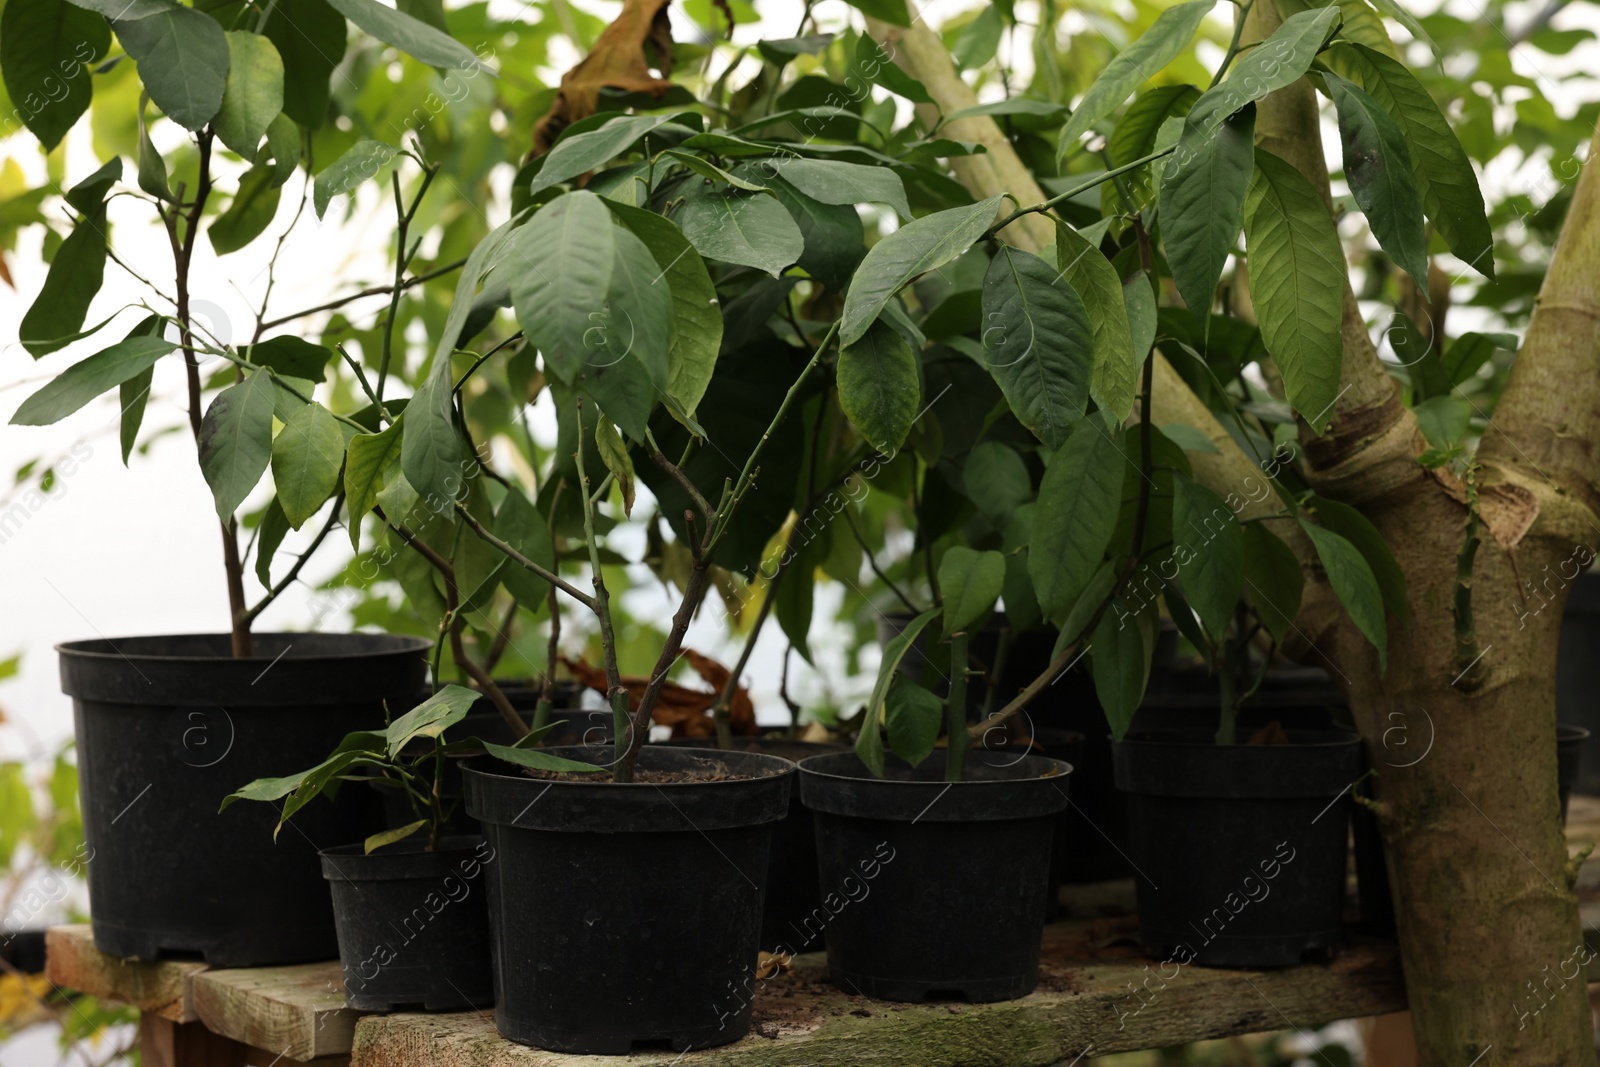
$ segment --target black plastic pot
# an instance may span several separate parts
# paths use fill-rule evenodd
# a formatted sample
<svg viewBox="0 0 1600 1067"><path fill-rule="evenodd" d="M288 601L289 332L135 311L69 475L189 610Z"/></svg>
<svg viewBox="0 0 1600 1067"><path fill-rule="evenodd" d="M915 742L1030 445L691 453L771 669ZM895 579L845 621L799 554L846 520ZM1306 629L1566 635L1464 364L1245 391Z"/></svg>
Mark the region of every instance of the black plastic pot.
<svg viewBox="0 0 1600 1067"><path fill-rule="evenodd" d="M1057 814L1066 807L1069 765L1051 758L979 750L969 753L964 782L943 781L945 755L939 752L914 769L890 756L885 779L874 778L853 752L813 757L800 764L802 802L815 813L822 903L796 930L808 940L792 945L798 952L811 950L819 934L825 939L832 982L844 991L886 1000L918 1002L933 996L958 995L975 1002L1014 999L1028 994L1036 984L1044 910L1050 883L1050 856Z"/></svg>
<svg viewBox="0 0 1600 1067"><path fill-rule="evenodd" d="M1556 711L1559 720L1595 732L1600 731L1600 704L1594 697L1600 689L1600 569L1586 571L1572 579L1560 626L1556 670ZM1580 768L1572 789L1581 794L1600 795L1600 743L1592 738L1581 746ZM1535 602L1529 601L1529 611Z"/></svg>
<svg viewBox="0 0 1600 1067"><path fill-rule="evenodd" d="M762 874L766 870L772 826L787 814L794 764L771 755L648 745L639 753L639 768L666 771L717 768L748 777L724 781L664 784L536 780L501 764L474 761L464 769L468 811L480 821L497 858L488 870L497 1030L511 1041L563 1052L624 1055L638 1042L664 1043L679 1051L735 1041L749 1032L762 907ZM607 755L593 748L553 749L559 755L603 765Z"/></svg>
<svg viewBox="0 0 1600 1067"><path fill-rule="evenodd" d="M403 841L366 856L360 843L321 852L322 875L330 883L347 1004L361 1011L392 1011L418 1007L430 1011L487 1007L494 1001L484 872L494 860L493 851L481 837L443 838L438 851L426 852L424 838Z"/></svg>
<svg viewBox="0 0 1600 1067"><path fill-rule="evenodd" d="M1557 723L1557 747L1558 783L1561 817L1564 826L1567 818L1570 796L1579 778L1583 750L1592 733L1589 729L1571 724Z"/></svg>
<svg viewBox="0 0 1600 1067"><path fill-rule="evenodd" d="M1332 956L1340 941L1351 787L1361 774L1361 742L1352 731L1290 729L1288 745L1217 745L1211 742L1211 730L1148 731L1113 743L1116 780L1126 802L1143 949L1154 958L1229 967L1277 967L1295 965L1312 952Z"/></svg>
<svg viewBox="0 0 1600 1067"><path fill-rule="evenodd" d="M811 914L821 901L822 894L817 871L816 839L812 814L801 802L798 790L792 790L788 812L782 820L774 824L765 881L764 903L759 944L764 951L788 951L795 936L792 924ZM740 737L733 739L734 750L772 755L795 762L817 755L849 751L845 744L793 740ZM658 743L676 747L708 747L712 742L702 739L680 739Z"/></svg>
<svg viewBox="0 0 1600 1067"><path fill-rule="evenodd" d="M319 763L347 732L381 726L385 701L398 708L421 686L431 643L424 639L372 634L257 634L253 659L231 659L228 635L157 636L70 642L59 646L63 690L73 699L93 930L97 947L114 956L153 959L167 953L199 953L214 967L244 967L330 959L337 950L332 911L317 859L317 848L361 838L381 827L380 803L368 789L341 790L335 801L319 800L305 807L274 841L275 806L241 802L218 814L223 797L257 777L281 775Z"/></svg>
<svg viewBox="0 0 1600 1067"><path fill-rule="evenodd" d="M46 956L46 931L41 928L29 928L7 933L0 941L0 960L23 974L39 974L44 972Z"/></svg>

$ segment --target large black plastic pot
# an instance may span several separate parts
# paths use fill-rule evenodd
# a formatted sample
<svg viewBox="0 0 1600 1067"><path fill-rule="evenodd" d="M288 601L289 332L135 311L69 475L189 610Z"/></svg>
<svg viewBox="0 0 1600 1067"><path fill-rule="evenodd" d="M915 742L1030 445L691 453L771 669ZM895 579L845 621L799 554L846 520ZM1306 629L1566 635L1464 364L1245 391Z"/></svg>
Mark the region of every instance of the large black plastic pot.
<svg viewBox="0 0 1600 1067"><path fill-rule="evenodd" d="M715 769L749 777L709 782L660 784L537 780L502 764L475 761L464 769L467 805L495 851L495 862L487 869L498 1033L512 1041L563 1052L624 1055L638 1042L666 1043L678 1051L736 1041L749 1031L771 826L787 815L794 764L772 755L648 745L639 753L638 768L659 771ZM590 747L550 750L568 758L604 765L605 754Z"/></svg>
<svg viewBox="0 0 1600 1067"><path fill-rule="evenodd" d="M1028 994L1036 984L1044 910L1050 886L1050 859L1057 814L1067 806L1069 764L1046 757L980 750L969 753L963 782L943 781L945 757L941 751L914 768L891 757L883 779L873 777L853 752L812 757L801 764L800 785L803 803L815 813L822 903L801 925L811 938L824 935L832 981L844 991L881 999L917 1002L932 996L960 995L973 1002L1013 999Z"/></svg>
<svg viewBox="0 0 1600 1067"><path fill-rule="evenodd" d="M63 691L73 698L93 933L98 948L114 956L154 959L165 953L198 953L216 967L262 966L332 958L337 948L330 899L320 873L317 849L360 838L381 827L380 803L369 789L341 790L335 801L319 800L305 807L274 841L275 806L240 802L218 814L222 798L255 778L281 775L319 763L347 732L381 726L385 706L402 708L423 681L430 641L418 638L365 634L257 634L252 658L234 659L228 635L182 635L77 641L58 645Z"/></svg>
<svg viewBox="0 0 1600 1067"><path fill-rule="evenodd" d="M1594 696L1600 689L1600 569L1586 571L1572 579L1560 627L1556 671L1556 708L1559 721L1588 729L1592 735L1600 733L1600 703ZM1580 794L1600 795L1600 741L1592 736L1582 744L1579 770L1572 789Z"/></svg>
<svg viewBox="0 0 1600 1067"><path fill-rule="evenodd" d="M394 1011L417 1006L429 1011L487 1007L493 1002L488 921L483 872L494 861L493 851L481 837L443 838L437 851L425 851L425 838L408 839L367 856L359 843L321 852L322 875L330 883L347 1004L361 1011Z"/></svg>
<svg viewBox="0 0 1600 1067"><path fill-rule="evenodd" d="M812 814L801 802L798 790L792 790L788 812L783 819L774 824L764 887L764 902L759 945L764 950L796 955L797 926L820 904L822 896L817 870L816 839ZM798 763L810 756L849 751L845 744L781 739L741 737L733 739L734 750L772 755ZM712 742L702 739L679 739L659 743L677 747L707 747Z"/></svg>
<svg viewBox="0 0 1600 1067"><path fill-rule="evenodd" d="M1151 731L1113 743L1116 780L1126 802L1143 949L1154 958L1225 967L1275 967L1295 965L1310 953L1333 954L1340 937L1352 785L1361 776L1361 742L1352 731L1290 729L1287 745L1215 745L1208 729Z"/></svg>

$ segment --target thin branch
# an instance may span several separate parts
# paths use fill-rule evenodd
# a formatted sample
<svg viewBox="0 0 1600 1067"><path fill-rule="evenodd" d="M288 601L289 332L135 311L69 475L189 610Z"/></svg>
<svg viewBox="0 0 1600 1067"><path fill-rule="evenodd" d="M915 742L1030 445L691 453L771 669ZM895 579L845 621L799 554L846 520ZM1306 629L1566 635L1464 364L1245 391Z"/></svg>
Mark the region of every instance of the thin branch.
<svg viewBox="0 0 1600 1067"><path fill-rule="evenodd" d="M392 295L394 285L383 285L370 287L337 299L265 322L261 329L268 329L321 312L335 310L357 300L373 296ZM462 268L467 260L463 258L419 275L412 276L401 283L401 289L406 290Z"/></svg>
<svg viewBox="0 0 1600 1067"><path fill-rule="evenodd" d="M493 534L458 501L454 508L476 535L503 553L511 560L528 570L592 610L597 610L596 599L567 582L558 575L525 556L513 547Z"/></svg>
<svg viewBox="0 0 1600 1067"><path fill-rule="evenodd" d="M298 557L288 572L252 607L242 617L242 624L247 627L296 580L304 565L337 524L345 492L341 490L333 497L333 505L326 521L311 543Z"/></svg>

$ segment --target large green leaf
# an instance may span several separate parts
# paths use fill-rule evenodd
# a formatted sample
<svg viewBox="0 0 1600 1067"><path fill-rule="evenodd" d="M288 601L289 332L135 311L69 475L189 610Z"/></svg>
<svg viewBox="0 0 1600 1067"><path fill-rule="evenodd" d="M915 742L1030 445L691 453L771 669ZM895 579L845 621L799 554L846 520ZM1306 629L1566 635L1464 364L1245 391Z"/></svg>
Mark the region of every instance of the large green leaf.
<svg viewBox="0 0 1600 1067"><path fill-rule="evenodd" d="M316 175L313 186L313 200L317 218L322 218L334 197L351 192L367 181L376 177L393 162L398 153L397 149L381 142L363 139L357 142L339 157Z"/></svg>
<svg viewBox="0 0 1600 1067"><path fill-rule="evenodd" d="M1386 627L1383 597L1371 568L1359 550L1347 538L1315 524L1301 519L1300 524L1311 540L1331 586L1356 626L1378 652L1381 671L1386 669Z"/></svg>
<svg viewBox="0 0 1600 1067"><path fill-rule="evenodd" d="M789 212L800 230L805 246L797 264L812 277L831 290L845 291L866 253L864 225L855 208L845 205L823 204L801 193L781 178L771 178L767 181L773 193Z"/></svg>
<svg viewBox="0 0 1600 1067"><path fill-rule="evenodd" d="M1095 629L1088 653L1097 699L1107 718L1113 737L1120 739L1126 732L1141 702L1148 679L1155 638L1154 612L1136 607L1120 597L1115 597Z"/></svg>
<svg viewBox="0 0 1600 1067"><path fill-rule="evenodd" d="M963 467L963 484L967 496L982 514L998 529L1007 530L1014 516L1032 497L1033 489L1030 474L1021 456L1012 447L997 441L983 441L974 446L968 454ZM1028 540L1022 539L1019 543L1026 544Z"/></svg>
<svg viewBox="0 0 1600 1067"><path fill-rule="evenodd" d="M353 548L358 549L362 520L376 504L380 493L386 488L403 479L400 463L402 434L401 426L397 423L376 434L358 434L349 441L344 477L349 531Z"/></svg>
<svg viewBox="0 0 1600 1067"><path fill-rule="evenodd" d="M112 22L119 42L137 65L139 76L156 105L171 119L189 130L199 131L218 114L224 93L230 58L227 37L215 18L191 8L175 4L147 17Z"/></svg>
<svg viewBox="0 0 1600 1067"><path fill-rule="evenodd" d="M528 223L512 232L512 253L499 269L511 272L511 293L516 316L531 343L538 347L554 377L569 383L584 369L588 352L601 335L589 335L590 329L607 318L606 302L616 259L615 229L605 203L593 193L581 190L566 194L541 208Z"/></svg>
<svg viewBox="0 0 1600 1067"><path fill-rule="evenodd" d="M1341 13L1337 6L1299 12L1286 18L1266 40L1240 54L1229 70L1226 80L1204 92L1188 113L1185 126L1194 125L1207 135L1214 133L1226 119L1247 105L1296 82L1306 73L1329 35L1340 22Z"/></svg>
<svg viewBox="0 0 1600 1067"><path fill-rule="evenodd" d="M823 204L848 205L867 203L885 204L893 208L901 218L910 219L911 213L902 179L894 170L879 166L871 166L840 161L800 158L773 159L763 164L803 194Z"/></svg>
<svg viewBox="0 0 1600 1067"><path fill-rule="evenodd" d="M23 347L36 358L57 350L76 339L93 300L102 285L107 252L107 209L104 201L112 185L121 175L121 158L116 158L65 194L68 202L83 216L57 250L39 293L24 315L18 330Z"/></svg>
<svg viewBox="0 0 1600 1067"><path fill-rule="evenodd" d="M1135 353L1122 284L1113 265L1091 244L1065 223L1058 221L1056 226L1058 265L1065 280L1082 298L1092 327L1094 360L1089 393L1100 409L1120 421L1128 416L1135 398L1137 373L1144 353ZM1209 6L1211 0L1193 0L1193 4Z"/></svg>
<svg viewBox="0 0 1600 1067"><path fill-rule="evenodd" d="M1379 587L1385 608L1405 626L1409 624L1410 614L1405 575L1380 532L1366 516L1348 504L1318 496L1313 498L1312 507L1321 526L1343 537L1356 547L1368 564Z"/></svg>
<svg viewBox="0 0 1600 1067"><path fill-rule="evenodd" d="M1099 418L1085 418L1050 462L1041 483L1033 521L1033 533L1029 551L1029 571L1041 608L1047 617L1059 618L1071 609L1096 572L1115 530L1120 509L1125 462L1117 440L1117 431L1102 424Z"/></svg>
<svg viewBox="0 0 1600 1067"><path fill-rule="evenodd" d="M262 32L273 42L280 55L284 70L283 111L294 122L314 130L322 126L327 118L331 75L345 55L348 31L344 17L333 10L325 0L275 0L269 6Z"/></svg>
<svg viewBox="0 0 1600 1067"><path fill-rule="evenodd" d="M902 675L896 675L886 696L885 721L889 745L895 755L915 767L931 755L936 744L943 717L943 701L932 692Z"/></svg>
<svg viewBox="0 0 1600 1067"><path fill-rule="evenodd" d="M772 196L718 189L703 183L695 183L687 190L678 220L686 236L702 256L712 260L757 268L777 277L784 269L798 260L805 248L804 236L786 208Z"/></svg>
<svg viewBox="0 0 1600 1067"><path fill-rule="evenodd" d="M1410 150L1414 178L1427 215L1454 254L1485 276L1494 278L1493 239L1477 177L1461 143L1429 93L1416 76L1395 59L1365 45L1334 44L1326 53L1326 62L1340 75L1360 85L1398 125Z"/></svg>
<svg viewBox="0 0 1600 1067"><path fill-rule="evenodd" d="M252 160L269 124L283 109L285 71L283 61L272 41L267 37L244 31L228 31L226 35L230 59L221 105L213 123L214 131L224 144L246 158Z"/></svg>
<svg viewBox="0 0 1600 1067"><path fill-rule="evenodd" d="M547 521L519 489L511 488L494 516L495 535L527 558L553 572L555 568L554 548ZM515 561L509 560L500 575L502 583L519 604L530 610L536 610L545 599L549 587L547 582Z"/></svg>
<svg viewBox="0 0 1600 1067"><path fill-rule="evenodd" d="M280 186L274 183L274 168L265 165L253 167L240 178L237 190L226 211L212 220L206 234L218 256L242 249L267 229L275 216L280 198Z"/></svg>
<svg viewBox="0 0 1600 1067"><path fill-rule="evenodd" d="M651 115L622 116L608 120L598 128L573 134L560 140L544 158L543 164L531 182L531 192L536 194L542 190L596 169L625 151L653 131L673 121L677 115Z"/></svg>
<svg viewBox="0 0 1600 1067"><path fill-rule="evenodd" d="M267 469L271 457L274 390L270 372L259 371L219 393L205 413L199 436L199 458L202 472L213 493L219 518L226 524Z"/></svg>
<svg viewBox="0 0 1600 1067"><path fill-rule="evenodd" d="M338 486L345 445L339 423L329 411L317 402L303 406L291 417L273 442L271 453L271 464L278 500L291 526L297 530L325 503Z"/></svg>
<svg viewBox="0 0 1600 1067"><path fill-rule="evenodd" d="M1247 105L1214 128L1194 121L1198 103L1183 127L1183 134L1161 175L1160 192L1163 238L1174 281L1190 311L1203 318L1211 309L1217 283L1242 226L1245 200L1253 168L1254 105Z"/></svg>
<svg viewBox="0 0 1600 1067"><path fill-rule="evenodd" d="M635 361L645 369L655 390L665 390L670 374L670 350L674 325L672 296L663 272L647 246L629 230L615 227L612 234L615 256L607 297L606 315L591 328L587 337L594 342L584 355L588 366L607 366L627 358Z"/></svg>
<svg viewBox="0 0 1600 1067"><path fill-rule="evenodd" d="M997 195L971 205L940 211L915 220L879 241L866 255L846 295L840 330L840 344L848 345L860 339L896 293L913 278L947 264L969 249L991 225L1001 198Z"/></svg>
<svg viewBox="0 0 1600 1067"><path fill-rule="evenodd" d="M987 619L1002 591L1006 570L1005 557L996 550L979 551L956 544L945 551L939 565L938 576L944 614L943 631L948 635L967 630L977 623Z"/></svg>
<svg viewBox="0 0 1600 1067"><path fill-rule="evenodd" d="M248 359L255 364L268 367L285 376L318 382L325 380L327 365L335 353L323 345L314 344L294 335L280 335L250 346L246 351Z"/></svg>
<svg viewBox="0 0 1600 1067"><path fill-rule="evenodd" d="M47 150L52 150L88 108L92 96L91 79L85 65L104 57L110 46L110 30L102 17L62 0L9 0L0 11L0 71L7 92L21 120Z"/></svg>
<svg viewBox="0 0 1600 1067"><path fill-rule="evenodd" d="M1263 150L1258 150L1246 204L1245 223L1252 295L1265 346L1279 368L1289 402L1317 431L1325 426L1338 391L1342 356L1341 323L1345 280L1343 251L1323 198L1291 164Z"/></svg>
<svg viewBox="0 0 1600 1067"><path fill-rule="evenodd" d="M396 758L409 742L416 738L439 738L447 728L463 719L472 706L483 696L480 692L458 685L446 685L412 710L391 722L384 733L389 758Z"/></svg>
<svg viewBox="0 0 1600 1067"><path fill-rule="evenodd" d="M391 45L424 63L437 67L454 67L464 70L489 70L470 49L442 31L402 12L371 0L328 0L330 6L372 37Z"/></svg>
<svg viewBox="0 0 1600 1067"><path fill-rule="evenodd" d="M904 442L921 407L921 385L917 358L902 335L886 323L877 321L864 337L840 350L837 367L837 383L840 404L848 418L873 448L886 455L894 455Z"/></svg>
<svg viewBox="0 0 1600 1067"><path fill-rule="evenodd" d="M908 622L898 634L884 645L875 684L864 711L855 749L857 756L875 775L882 776L885 764L882 732L880 725L886 714L886 698L899 672L899 665L927 625L941 614L941 609L935 608L924 612Z"/></svg>
<svg viewBox="0 0 1600 1067"><path fill-rule="evenodd" d="M437 363L407 405L401 444L401 468L408 483L421 495L439 494L447 499L457 499L462 482L461 445L454 423L453 387L449 359Z"/></svg>
<svg viewBox="0 0 1600 1067"><path fill-rule="evenodd" d="M1060 279L1060 272L1033 254L1003 245L997 252L986 274L983 293L984 330L982 336L982 356L1018 419L1051 448L1060 448L1086 409L1094 363L1093 331L1082 298Z"/></svg>
<svg viewBox="0 0 1600 1067"><path fill-rule="evenodd" d="M676 224L656 213L607 201L605 206L649 249L671 293L673 323L666 394L689 416L693 416L711 378L724 333L717 294L703 260Z"/></svg>
<svg viewBox="0 0 1600 1067"><path fill-rule="evenodd" d="M1233 512L1218 495L1189 477L1175 476L1173 480L1173 515L1172 519L1174 555L1185 597L1213 637L1220 639L1227 629L1240 595L1244 575L1243 540L1240 526Z"/></svg>
<svg viewBox="0 0 1600 1067"><path fill-rule="evenodd" d="M1428 264L1423 213L1406 134L1376 100L1355 84L1329 71L1323 78L1337 109L1343 152L1345 176L1382 249L1426 289Z"/></svg>
<svg viewBox="0 0 1600 1067"><path fill-rule="evenodd" d="M849 0L850 4L865 15L902 27L910 27L912 23L906 0Z"/></svg>
<svg viewBox="0 0 1600 1067"><path fill-rule="evenodd" d="M13 425L49 425L75 412L101 394L149 371L158 359L175 348L175 344L154 336L131 336L125 340L92 355L74 365L23 401L10 420Z"/></svg>
<svg viewBox="0 0 1600 1067"><path fill-rule="evenodd" d="M1281 645L1294 629L1294 619L1299 610L1304 586L1304 576L1298 559L1293 550L1261 523L1253 522L1243 525L1245 591L1259 618L1275 641Z"/></svg>
<svg viewBox="0 0 1600 1067"><path fill-rule="evenodd" d="M1205 16L1214 7L1214 0L1192 0L1164 10L1147 31L1121 51L1101 72L1070 116L1059 137L1058 156L1064 158L1083 134L1122 103L1129 95L1187 49Z"/></svg>

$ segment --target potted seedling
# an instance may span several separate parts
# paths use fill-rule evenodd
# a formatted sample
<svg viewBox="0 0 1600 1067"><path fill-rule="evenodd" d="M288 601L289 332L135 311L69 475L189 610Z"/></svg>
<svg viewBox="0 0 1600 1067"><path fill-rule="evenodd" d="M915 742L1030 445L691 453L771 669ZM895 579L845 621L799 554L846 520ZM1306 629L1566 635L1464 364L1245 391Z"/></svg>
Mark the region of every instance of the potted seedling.
<svg viewBox="0 0 1600 1067"><path fill-rule="evenodd" d="M484 871L494 863L495 853L480 835L451 833L451 818L461 799L444 793L447 765L466 754L488 752L506 762L548 771L590 773L594 768L527 747L503 746L472 737L447 742L444 734L466 718L480 693L451 684L377 731L350 732L323 762L297 774L253 781L226 797L222 808L244 799L280 805L274 834L321 795L331 798L347 782L376 784L399 795L405 819L356 843L321 850L322 874L330 885L347 1003L357 1010L390 1011L420 1004L426 1011L488 1006L494 1001ZM531 744L539 735L528 733L522 745Z"/></svg>

